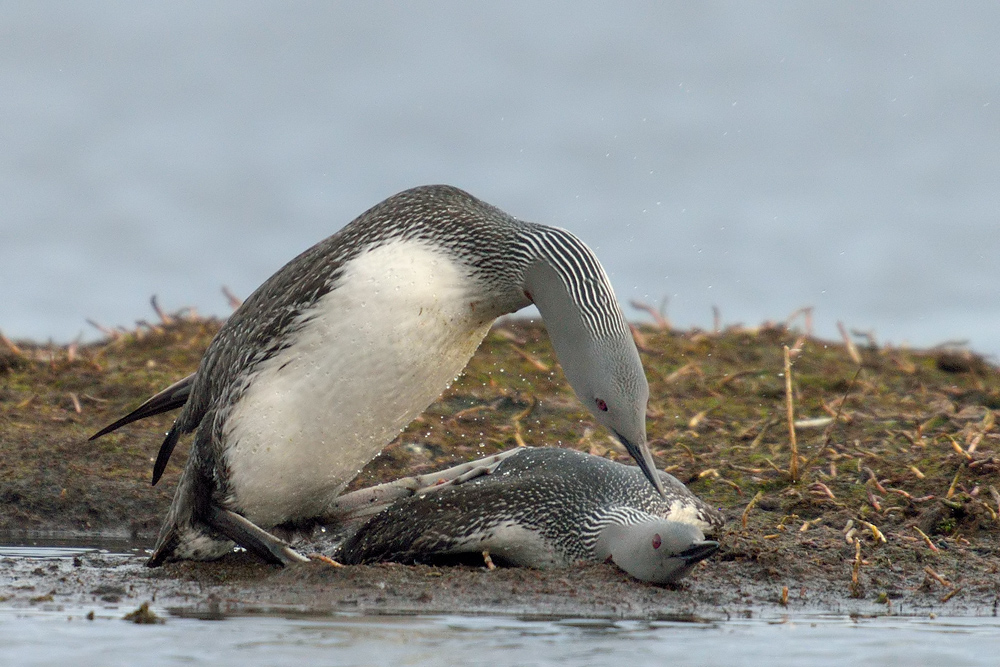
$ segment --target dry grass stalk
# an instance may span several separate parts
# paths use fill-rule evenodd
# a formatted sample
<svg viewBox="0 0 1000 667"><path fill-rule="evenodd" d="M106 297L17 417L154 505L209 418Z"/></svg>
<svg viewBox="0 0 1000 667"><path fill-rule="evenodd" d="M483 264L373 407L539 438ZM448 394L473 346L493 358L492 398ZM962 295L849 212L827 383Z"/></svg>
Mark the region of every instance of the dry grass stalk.
<svg viewBox="0 0 1000 667"><path fill-rule="evenodd" d="M811 494L817 496L824 496L832 500L836 500L836 497L832 490L826 485L820 482L814 482L808 489Z"/></svg>
<svg viewBox="0 0 1000 667"><path fill-rule="evenodd" d="M696 363L692 361L674 371L664 378L664 382L671 383L684 376L690 373L701 373L700 367Z"/></svg>
<svg viewBox="0 0 1000 667"><path fill-rule="evenodd" d="M14 354L20 357L24 357L26 356L24 352L1 332L0 333L0 342L6 347Z"/></svg>
<svg viewBox="0 0 1000 667"><path fill-rule="evenodd" d="M941 575L935 571L929 566L925 566L924 571L929 577L936 581L943 586L950 588L954 585L946 579Z"/></svg>
<svg viewBox="0 0 1000 667"><path fill-rule="evenodd" d="M514 436L517 446L522 447L528 446L523 436L523 427L521 423L521 420L529 415L533 411L537 404L537 400L534 396L530 396L530 402L527 408L526 408L512 417L515 429Z"/></svg>
<svg viewBox="0 0 1000 667"><path fill-rule="evenodd" d="M881 484L873 470L866 466L862 469L869 475L869 480L879 493L887 494L887 489Z"/></svg>
<svg viewBox="0 0 1000 667"><path fill-rule="evenodd" d="M695 429L702 422L709 412L710 412L711 408L701 411L692 417L688 422L688 429Z"/></svg>
<svg viewBox="0 0 1000 667"><path fill-rule="evenodd" d="M747 526L747 521L749 513L751 510L763 496L763 491L758 491L747 505L742 514L741 521L742 530L746 530Z"/></svg>
<svg viewBox="0 0 1000 667"><path fill-rule="evenodd" d="M951 499L954 495L956 490L959 478L961 471L957 472L950 485L946 495L946 499Z"/></svg>
<svg viewBox="0 0 1000 667"><path fill-rule="evenodd" d="M818 525L823 522L824 518L821 516L814 519L803 522L802 526L800 527L799 532L805 532L814 526Z"/></svg>
<svg viewBox="0 0 1000 667"><path fill-rule="evenodd" d="M669 320L664 316L663 307L657 309L650 305L639 301L633 300L629 302L633 308L648 313L652 318L656 327L662 330L666 330L670 329L670 325Z"/></svg>
<svg viewBox="0 0 1000 667"><path fill-rule="evenodd" d="M867 499L872 508L881 513L882 509L880 502L880 499L872 493L870 489L866 487L865 491Z"/></svg>
<svg viewBox="0 0 1000 667"><path fill-rule="evenodd" d="M762 441L770 427L779 422L779 420L775 418L770 418L761 427L759 432L752 441L749 446L751 450L756 448Z"/></svg>
<svg viewBox="0 0 1000 667"><path fill-rule="evenodd" d="M860 366L862 364L862 360L858 350L843 324L838 321L837 325L838 329L842 336L846 350L854 363Z"/></svg>
<svg viewBox="0 0 1000 667"><path fill-rule="evenodd" d="M962 456L967 460L972 460L972 456L961 447L954 437L947 435L950 441L953 449L961 456Z"/></svg>
<svg viewBox="0 0 1000 667"><path fill-rule="evenodd" d="M797 429L810 429L823 428L833 423L835 418L831 417L818 417L816 418L810 418L797 420L794 424Z"/></svg>
<svg viewBox="0 0 1000 667"><path fill-rule="evenodd" d="M310 553L306 556L311 560L323 563L331 567L340 568L344 567L344 565L329 557L325 555L318 553Z"/></svg>
<svg viewBox="0 0 1000 667"><path fill-rule="evenodd" d="M110 329L100 324L93 320L88 318L85 321L90 325L96 329L106 337L111 340L115 340L121 337L122 332L115 329Z"/></svg>
<svg viewBox="0 0 1000 667"><path fill-rule="evenodd" d="M884 543L888 542L887 541L884 535L877 526L866 521L860 521L865 526L872 532L873 538Z"/></svg>
<svg viewBox="0 0 1000 667"><path fill-rule="evenodd" d="M77 414L82 413L82 409L80 401L77 395L73 392L69 392L69 396L73 405L74 409Z"/></svg>
<svg viewBox="0 0 1000 667"><path fill-rule="evenodd" d="M995 413L991 410L987 410L985 414L982 422L980 428L983 434L987 433L992 430L995 425L996 421Z"/></svg>
<svg viewBox="0 0 1000 667"><path fill-rule="evenodd" d="M745 495L741 487L737 483L720 476L718 479L721 482L729 486L735 490L740 497Z"/></svg>
<svg viewBox="0 0 1000 667"><path fill-rule="evenodd" d="M964 590L960 586L952 590L940 598L940 603L945 603Z"/></svg>
<svg viewBox="0 0 1000 667"><path fill-rule="evenodd" d="M791 371L791 360L789 347L785 344L784 353L785 389L788 426L789 430L791 451L791 458L788 472L793 482L797 482L799 478L798 454L795 425L794 420L794 402Z"/></svg>
<svg viewBox="0 0 1000 667"><path fill-rule="evenodd" d="M520 356L530 363L536 369L543 372L548 372L551 370L550 366L511 342L511 348Z"/></svg>
<svg viewBox="0 0 1000 667"><path fill-rule="evenodd" d="M800 316L802 316L806 335L811 337L813 332L813 307L804 307L798 309L789 315L785 322L785 327L790 329L793 322Z"/></svg>
<svg viewBox="0 0 1000 667"><path fill-rule="evenodd" d="M637 349L641 352L648 354L656 354L659 352L654 347L650 345L646 336L636 325L629 323L629 327L636 345Z"/></svg>
<svg viewBox="0 0 1000 667"><path fill-rule="evenodd" d="M852 567L852 576L850 588L850 596L856 598L862 597L863 593L860 583L860 568L862 563L860 539L854 537L855 555Z"/></svg>
<svg viewBox="0 0 1000 667"><path fill-rule="evenodd" d="M919 534L926 544L931 550L935 552L939 552L940 550L926 534L917 526L913 526L913 529Z"/></svg>
<svg viewBox="0 0 1000 667"><path fill-rule="evenodd" d="M151 306L163 325L170 325L173 321L173 317L168 314L159 306L157 296L153 295L150 299Z"/></svg>
<svg viewBox="0 0 1000 667"><path fill-rule="evenodd" d="M785 321L785 329L792 329L792 323L801 315L803 323L805 327L807 336L812 336L812 306L807 306L804 308L800 308L791 314Z"/></svg>
<svg viewBox="0 0 1000 667"><path fill-rule="evenodd" d="M229 288L224 285L221 290L224 296L226 297L228 305L234 310L238 309L242 304L242 300L236 296L231 292Z"/></svg>

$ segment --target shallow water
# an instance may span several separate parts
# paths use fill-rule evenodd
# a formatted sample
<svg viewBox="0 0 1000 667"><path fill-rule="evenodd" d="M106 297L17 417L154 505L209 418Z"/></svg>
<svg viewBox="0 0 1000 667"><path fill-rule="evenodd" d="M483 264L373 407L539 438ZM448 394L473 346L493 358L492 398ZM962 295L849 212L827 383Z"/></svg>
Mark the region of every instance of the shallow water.
<svg viewBox="0 0 1000 667"><path fill-rule="evenodd" d="M122 609L97 608L93 620L86 620L87 609L50 608L25 610L0 609L0 664L37 665L285 665L618 665L715 665L754 664L784 666L832 664L994 666L1000 646L1000 621L995 618L919 618L885 617L864 619L830 616L787 618L774 621L746 620L700 623L622 621L540 620L493 617L383 617L357 616L293 617L234 617L216 622L168 616L164 624L140 626L121 620Z"/></svg>
<svg viewBox="0 0 1000 667"><path fill-rule="evenodd" d="M662 621L621 621L568 618L522 618L495 616L368 616L353 614L235 615L219 620L199 620L180 610L151 605L165 623L139 626L121 619L136 607L136 600L111 604L95 600L92 604L66 605L45 601L27 606L0 605L0 665L305 665L589 665L715 665L754 664L784 666L831 664L991 666L1000 652L1000 619L993 617L948 618L887 616L793 615L761 619ZM134 553L134 549L30 544L0 547L0 559L29 564L76 557L86 552Z"/></svg>

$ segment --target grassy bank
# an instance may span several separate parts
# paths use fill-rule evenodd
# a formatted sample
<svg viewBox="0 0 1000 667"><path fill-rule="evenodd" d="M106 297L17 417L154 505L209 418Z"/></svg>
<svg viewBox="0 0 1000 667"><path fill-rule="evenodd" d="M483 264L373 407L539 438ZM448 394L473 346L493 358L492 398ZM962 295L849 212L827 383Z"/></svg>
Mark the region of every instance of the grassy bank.
<svg viewBox="0 0 1000 667"><path fill-rule="evenodd" d="M970 352L951 349L913 350L822 341L780 325L706 332L640 326L636 333L650 385L648 432L656 462L729 517L720 552L705 568L735 563L748 578L772 582L776 605L819 593L886 603L917 598L942 604L974 599L981 608L1000 594L1000 462L997 411L1000 407L1000 370ZM114 333L96 344L60 346L0 341L0 531L125 532L149 540L166 510L188 444L182 442L160 485L149 487L152 461L173 415L152 418L90 443L86 437L160 389L194 370L219 321L166 315L160 322ZM629 457L593 420L573 396L560 372L542 325L510 319L493 329L465 372L443 396L360 475L355 487L430 470L523 444L568 446L624 461ZM786 347L791 369L790 394L785 371Z"/></svg>

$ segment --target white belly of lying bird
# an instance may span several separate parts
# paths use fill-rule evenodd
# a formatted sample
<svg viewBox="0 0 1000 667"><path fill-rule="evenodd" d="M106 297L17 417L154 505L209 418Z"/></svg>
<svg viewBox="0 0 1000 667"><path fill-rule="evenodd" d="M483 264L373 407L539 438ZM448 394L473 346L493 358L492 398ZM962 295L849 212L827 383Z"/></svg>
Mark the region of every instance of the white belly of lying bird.
<svg viewBox="0 0 1000 667"><path fill-rule="evenodd" d="M458 539L443 553L454 554L476 553L484 550L512 565L542 569L564 567L577 562L558 550L537 531L512 520L502 522L481 533Z"/></svg>
<svg viewBox="0 0 1000 667"><path fill-rule="evenodd" d="M224 455L230 481L226 505L262 527L316 517L358 472L450 385L478 347L497 314L486 307L468 275L446 254L420 242L394 242L367 252L347 263L341 281L302 317L310 319L288 347L258 366L249 386L226 420Z"/></svg>

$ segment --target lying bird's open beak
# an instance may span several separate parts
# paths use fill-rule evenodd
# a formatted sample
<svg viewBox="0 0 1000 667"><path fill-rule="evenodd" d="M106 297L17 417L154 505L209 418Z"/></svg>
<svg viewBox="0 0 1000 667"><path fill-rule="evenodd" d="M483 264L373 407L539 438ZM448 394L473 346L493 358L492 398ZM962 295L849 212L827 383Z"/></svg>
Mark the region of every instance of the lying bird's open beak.
<svg viewBox="0 0 1000 667"><path fill-rule="evenodd" d="M651 454L646 443L636 444L631 442L622 436L616 430L615 434L625 447L628 452L636 462L646 477L657 491L661 497L665 496L665 492L656 467Z"/></svg>

